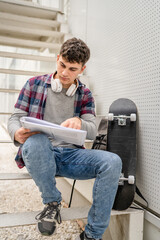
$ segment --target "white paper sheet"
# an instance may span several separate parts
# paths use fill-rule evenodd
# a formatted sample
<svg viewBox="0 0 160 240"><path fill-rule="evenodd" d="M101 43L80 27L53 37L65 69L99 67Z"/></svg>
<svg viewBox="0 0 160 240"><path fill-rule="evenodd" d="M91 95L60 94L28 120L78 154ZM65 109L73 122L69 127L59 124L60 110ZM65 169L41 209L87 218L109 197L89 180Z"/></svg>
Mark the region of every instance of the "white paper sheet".
<svg viewBox="0 0 160 240"><path fill-rule="evenodd" d="M21 116L20 121L23 127L31 130L32 131L39 131L44 133L55 139L65 141L65 142L83 146L86 138L87 132L82 130L79 130L71 128L63 127L59 125L51 123L46 121L31 117L22 117Z"/></svg>

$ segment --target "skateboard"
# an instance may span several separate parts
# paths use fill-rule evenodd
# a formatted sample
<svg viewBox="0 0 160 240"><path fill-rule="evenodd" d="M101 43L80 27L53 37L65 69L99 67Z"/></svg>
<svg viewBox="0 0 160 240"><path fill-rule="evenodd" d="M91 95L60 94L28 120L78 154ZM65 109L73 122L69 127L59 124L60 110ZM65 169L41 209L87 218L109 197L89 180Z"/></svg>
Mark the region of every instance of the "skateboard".
<svg viewBox="0 0 160 240"><path fill-rule="evenodd" d="M113 209L118 210L124 210L128 208L133 202L136 188L135 178L136 172L137 147L136 138L136 124L137 108L134 102L125 98L121 98L114 101L109 108L108 121L107 147L108 151L115 153L119 155L122 161L122 172L120 177L119 182L118 188L113 207Z"/></svg>

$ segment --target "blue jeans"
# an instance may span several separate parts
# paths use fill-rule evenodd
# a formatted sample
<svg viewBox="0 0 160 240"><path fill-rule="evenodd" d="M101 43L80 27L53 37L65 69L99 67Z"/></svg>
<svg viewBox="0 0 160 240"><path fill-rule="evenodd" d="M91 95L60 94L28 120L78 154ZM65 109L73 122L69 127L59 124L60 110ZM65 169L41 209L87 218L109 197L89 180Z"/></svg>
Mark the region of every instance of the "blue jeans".
<svg viewBox="0 0 160 240"><path fill-rule="evenodd" d="M44 204L54 201L60 203L62 199L61 194L56 187L56 183L55 176L57 175L74 179L83 180L95 178L95 181L93 189L93 203L88 214L88 222L85 229L87 236L97 239L103 238L102 236L109 223L111 211L116 193L121 170L121 159L115 154L106 151L89 149L72 149L57 147L53 147L53 146L45 134L37 134L28 138L23 145L22 152L24 162L29 173L39 188Z"/></svg>

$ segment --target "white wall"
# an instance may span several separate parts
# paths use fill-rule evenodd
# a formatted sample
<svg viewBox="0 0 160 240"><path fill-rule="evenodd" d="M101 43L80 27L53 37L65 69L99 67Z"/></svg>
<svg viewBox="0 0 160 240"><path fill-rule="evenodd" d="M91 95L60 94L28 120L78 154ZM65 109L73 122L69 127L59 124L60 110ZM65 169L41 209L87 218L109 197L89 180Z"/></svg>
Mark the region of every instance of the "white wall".
<svg viewBox="0 0 160 240"><path fill-rule="evenodd" d="M90 79L90 85L95 95L97 110L97 114L106 115L109 107L113 100L121 97L130 98L136 103L138 110L138 150L137 173L137 184L149 203L149 208L160 215L160 193L159 189L160 173L160 166L159 162L160 150L160 57L160 27L159 29L160 16L159 12L160 8L160 0L100 0L70 0L70 9L69 24L72 35L79 37L87 42L91 50L91 58L87 66L86 72ZM146 235L144 240L149 240ZM159 239L155 237L153 240Z"/></svg>

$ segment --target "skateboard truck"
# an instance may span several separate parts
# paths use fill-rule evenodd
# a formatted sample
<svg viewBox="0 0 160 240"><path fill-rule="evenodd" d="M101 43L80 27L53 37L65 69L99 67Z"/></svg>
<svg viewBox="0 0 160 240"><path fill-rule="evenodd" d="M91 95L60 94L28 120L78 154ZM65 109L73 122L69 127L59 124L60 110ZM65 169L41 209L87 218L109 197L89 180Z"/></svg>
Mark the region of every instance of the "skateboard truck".
<svg viewBox="0 0 160 240"><path fill-rule="evenodd" d="M119 185L124 185L124 181L128 181L128 184L134 184L135 182L135 177L133 175L129 175L128 178L125 178L123 173L121 173L119 181Z"/></svg>
<svg viewBox="0 0 160 240"><path fill-rule="evenodd" d="M114 114L113 113L109 113L108 115L108 119L109 121L113 121L114 119L118 120L118 125L123 126L127 125L126 124L126 119L130 119L130 121L135 122L136 120L136 114L134 113L130 114L130 116L122 115L114 116Z"/></svg>

